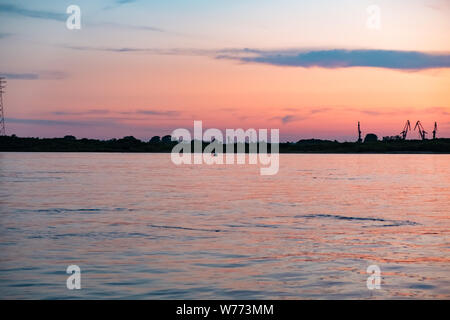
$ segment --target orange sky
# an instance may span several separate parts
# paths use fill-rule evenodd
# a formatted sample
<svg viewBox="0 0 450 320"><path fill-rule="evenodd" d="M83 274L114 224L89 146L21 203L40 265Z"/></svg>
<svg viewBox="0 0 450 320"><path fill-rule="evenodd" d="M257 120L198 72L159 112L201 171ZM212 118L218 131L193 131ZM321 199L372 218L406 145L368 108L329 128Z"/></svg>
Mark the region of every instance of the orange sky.
<svg viewBox="0 0 450 320"><path fill-rule="evenodd" d="M365 24L367 3L355 5L348 1L338 7L330 1L322 0L315 5L286 1L280 2L266 1L241 4L232 0L226 8L197 1L177 21L176 17L186 5L181 0L170 8L161 3L153 4L134 3L106 10L101 6L80 0L84 26L80 31L68 31L62 21L19 15L10 8L2 14L1 27L5 32L0 41L5 49L0 66L0 71L8 77L8 87L4 98L8 133L23 136L57 136L73 134L79 137L109 138L130 135L145 139L157 134L167 134L179 127L192 128L193 120L203 120L204 127L231 128L279 128L282 140L295 140L312 137L353 141L356 137L356 122L361 121L363 133L373 132L381 136L398 134L408 118L413 124L419 119L430 133L435 120L439 123L439 136L450 137L450 68L446 66L410 70L372 66L339 67L276 65L268 63L246 63L234 58L218 59L221 50L250 48L288 52L292 50L355 49L408 51L449 53L450 25L450 8L445 1L400 1L394 4L381 0L382 26L380 30L368 30ZM48 0L40 5L20 2L15 6L50 13L64 10L64 5L55 6ZM140 25L158 26L162 32L137 29ZM298 9L298 17L291 12L294 7ZM19 75L36 74L36 78Z"/></svg>

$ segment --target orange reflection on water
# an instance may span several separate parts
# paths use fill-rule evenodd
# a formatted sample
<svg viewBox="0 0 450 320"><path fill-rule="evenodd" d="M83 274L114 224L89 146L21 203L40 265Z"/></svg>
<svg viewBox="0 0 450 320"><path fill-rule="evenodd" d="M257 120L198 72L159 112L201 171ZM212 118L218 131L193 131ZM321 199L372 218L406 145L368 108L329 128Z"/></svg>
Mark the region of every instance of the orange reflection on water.
<svg viewBox="0 0 450 320"><path fill-rule="evenodd" d="M81 265L86 289L78 294L84 298L324 298L449 298L450 227L448 209L450 205L450 157L446 155L281 155L279 174L261 177L258 168L250 165L230 166L174 166L168 154L10 154L1 154L3 180L0 192L6 199L1 217L0 290L12 297L42 298L65 297L69 294L59 283L66 266L73 263ZM380 266L383 279L382 289L371 293L366 287L366 268L373 263ZM21 285L29 288L26 292L18 290Z"/></svg>

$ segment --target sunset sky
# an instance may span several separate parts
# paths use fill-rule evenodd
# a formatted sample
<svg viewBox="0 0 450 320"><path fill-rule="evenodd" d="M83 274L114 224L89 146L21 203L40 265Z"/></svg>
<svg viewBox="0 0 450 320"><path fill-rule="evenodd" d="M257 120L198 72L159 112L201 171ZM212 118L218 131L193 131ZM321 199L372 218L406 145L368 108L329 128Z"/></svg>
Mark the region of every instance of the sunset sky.
<svg viewBox="0 0 450 320"><path fill-rule="evenodd" d="M128 135L147 140L154 135L170 134L176 128L192 128L194 120L203 120L203 128L279 128L282 141L315 138L352 141L357 139L357 122L361 121L363 133L376 133L379 137L399 134L408 118L414 124L419 119L430 134L435 120L439 127L438 137L450 137L450 0L314 0L229 0L225 1L195 0L146 1L141 0L0 1L0 74L6 77L8 82L4 98L7 133L22 136L56 137L71 134L81 138L118 138ZM81 8L81 30L66 29L66 8L73 3ZM378 5L381 14L380 29L373 29L366 26L370 15L366 9L371 5ZM418 138L418 132L413 132L408 138Z"/></svg>

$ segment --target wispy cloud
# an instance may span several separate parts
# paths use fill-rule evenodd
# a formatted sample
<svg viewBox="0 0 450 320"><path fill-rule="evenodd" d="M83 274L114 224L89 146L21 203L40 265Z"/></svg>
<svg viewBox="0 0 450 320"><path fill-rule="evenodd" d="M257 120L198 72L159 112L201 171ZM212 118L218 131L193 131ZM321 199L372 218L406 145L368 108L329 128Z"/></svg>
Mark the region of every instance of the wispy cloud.
<svg viewBox="0 0 450 320"><path fill-rule="evenodd" d="M65 120L43 119L39 119L19 118L6 118L5 121L9 123L30 124L40 125L51 126L82 126L97 125L100 123L96 122L76 121Z"/></svg>
<svg viewBox="0 0 450 320"><path fill-rule="evenodd" d="M100 23L91 23L90 25L98 27L107 27L125 29L156 32L166 32L165 30L154 26L136 25L128 24L124 24L109 22L104 22Z"/></svg>
<svg viewBox="0 0 450 320"><path fill-rule="evenodd" d="M58 116L89 116L94 115L92 116L110 115L114 116L121 115L135 115L158 116L162 116L173 117L179 115L180 113L179 111L171 110L166 110L144 109L128 111L114 111L106 109L90 109L83 111L51 111L50 114Z"/></svg>
<svg viewBox="0 0 450 320"><path fill-rule="evenodd" d="M294 108L290 107L288 108L284 108L284 110L291 112L285 116L281 116L272 118L272 120L280 120L283 124L287 124L293 122L302 121L310 118L316 115L328 112L333 109L330 107L304 107Z"/></svg>
<svg viewBox="0 0 450 320"><path fill-rule="evenodd" d="M126 4L135 2L138 0L115 0L115 3L122 5L122 4Z"/></svg>
<svg viewBox="0 0 450 320"><path fill-rule="evenodd" d="M39 75L35 73L6 73L0 72L0 76L5 77L8 79L19 80L34 80L39 79Z"/></svg>
<svg viewBox="0 0 450 320"><path fill-rule="evenodd" d="M447 116L450 116L450 107L446 108L442 107L430 107L426 109L427 112L432 113L439 114Z"/></svg>
<svg viewBox="0 0 450 320"><path fill-rule="evenodd" d="M121 6L124 5L136 2L138 0L114 0L113 3L105 7L104 10L108 10L116 8Z"/></svg>
<svg viewBox="0 0 450 320"><path fill-rule="evenodd" d="M277 120L281 122L283 124L287 124L293 122L301 121L306 119L306 117L291 114L287 114L287 115L275 117L271 118L271 120Z"/></svg>
<svg viewBox="0 0 450 320"><path fill-rule="evenodd" d="M58 21L65 21L68 16L64 13L58 13L44 10L30 9L11 4L0 4L0 14L2 13L22 17L42 19ZM167 32L160 28L154 26L136 25L123 24L110 22L92 23L89 22L84 25L95 27L105 27L126 29L146 31L157 32ZM111 8L123 5L128 3L135 2L134 0L124 0L120 1L116 1L114 5L107 8ZM0 39L10 35L5 33L0 33Z"/></svg>
<svg viewBox="0 0 450 320"><path fill-rule="evenodd" d="M47 80L59 80L64 79L68 77L68 74L64 72L60 71L40 71L42 72L34 73L35 72L29 73L18 73L0 72L0 75L6 78L6 79L17 80L40 80L38 79Z"/></svg>
<svg viewBox="0 0 450 320"><path fill-rule="evenodd" d="M328 112L331 108L329 107L323 107L319 108L313 108L309 110L310 114L316 114Z"/></svg>
<svg viewBox="0 0 450 320"><path fill-rule="evenodd" d="M165 116L174 116L178 114L178 113L179 112L170 110L168 111L150 110L139 110L135 112L138 114L150 115Z"/></svg>
<svg viewBox="0 0 450 320"><path fill-rule="evenodd" d="M169 55L192 56L209 56L213 58L215 57L218 51L214 50L197 49L185 48L171 48L167 49L157 48L128 47L106 47L84 46L62 45L61 47L68 49L82 51L96 51L118 53L142 53L152 55Z"/></svg>
<svg viewBox="0 0 450 320"><path fill-rule="evenodd" d="M61 111L56 111L50 112L54 115L63 116L82 115L102 115L110 113L110 111L105 109L91 109L91 110L75 112Z"/></svg>
<svg viewBox="0 0 450 320"><path fill-rule="evenodd" d="M63 13L59 13L43 10L28 9L11 4L0 4L0 13L4 13L19 16L34 18L59 21L63 21L68 17Z"/></svg>
<svg viewBox="0 0 450 320"><path fill-rule="evenodd" d="M440 107L417 108L407 107L399 107L369 108L365 108L343 107L339 107L339 111L340 110L344 112L358 113L362 114L376 117L380 116L385 117L402 115L423 114L432 114L438 116L450 116L450 108Z"/></svg>
<svg viewBox="0 0 450 320"><path fill-rule="evenodd" d="M2 39L12 36L12 33L6 33L0 32L0 39Z"/></svg>
<svg viewBox="0 0 450 320"><path fill-rule="evenodd" d="M61 71L41 71L43 72L39 72L39 77L40 79L51 80L59 80L64 79L69 77L69 74L65 72Z"/></svg>
<svg viewBox="0 0 450 320"><path fill-rule="evenodd" d="M307 68L311 67L332 68L369 67L405 70L417 70L433 68L450 68L450 53L436 54L423 52L413 51L379 50L346 50L342 49L322 50L295 50L291 49L281 50L252 50L244 49L239 51L226 52L217 56L218 59L227 59L236 60L245 63L256 63L280 66L301 67Z"/></svg>
<svg viewBox="0 0 450 320"><path fill-rule="evenodd" d="M281 117L281 119L282 123L287 124L287 123L295 121L295 116L291 115L287 115L283 117Z"/></svg>
<svg viewBox="0 0 450 320"><path fill-rule="evenodd" d="M308 68L313 67L327 68L329 69L359 67L368 67L401 70L419 70L435 68L450 68L450 53L433 53L414 51L380 50L350 50L340 49L318 50L293 49L271 50L264 50L244 48L245 49L206 49L184 48L171 48L167 49L157 48L122 47L106 47L74 46L64 45L65 48L76 50L112 52L119 53L142 53L152 55L163 55L206 56L217 59L226 59L238 61L244 63L255 63L279 66L298 67Z"/></svg>
<svg viewBox="0 0 450 320"><path fill-rule="evenodd" d="M154 26L138 25L128 24L124 24L112 22L102 22L100 23L93 23L90 25L95 26L108 27L124 29L136 30L140 31L163 32L167 32L167 31L161 28ZM137 0L114 0L111 4L105 7L104 6L104 10L109 10L117 8L122 6L125 5L137 2Z"/></svg>
<svg viewBox="0 0 450 320"><path fill-rule="evenodd" d="M367 110L360 110L359 112L363 114L364 114L372 116L381 116L394 115L397 113L388 111Z"/></svg>

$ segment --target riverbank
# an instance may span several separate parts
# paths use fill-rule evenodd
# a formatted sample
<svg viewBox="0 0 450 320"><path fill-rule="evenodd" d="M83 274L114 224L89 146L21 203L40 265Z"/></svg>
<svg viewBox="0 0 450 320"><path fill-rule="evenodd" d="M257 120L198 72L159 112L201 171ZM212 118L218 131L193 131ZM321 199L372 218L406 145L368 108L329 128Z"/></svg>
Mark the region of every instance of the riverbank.
<svg viewBox="0 0 450 320"><path fill-rule="evenodd" d="M77 139L72 136L67 136L63 138L39 138L8 136L2 136L0 139L0 152L120 152L153 153L164 153L171 152L173 147L178 143L165 139L153 139L147 142L139 140L133 137L126 137L119 139L102 140L90 139ZM342 142L327 140L311 139L294 142L279 143L279 152L282 153L442 153L446 154L450 153L450 139L442 138L433 140L406 140L380 141L367 143L347 142ZM245 143L245 151L248 152L250 146ZM207 142L203 142L203 148L210 144ZM269 143L268 149L269 153L271 149ZM233 150L237 150L236 143ZM226 150L225 144L223 149Z"/></svg>

